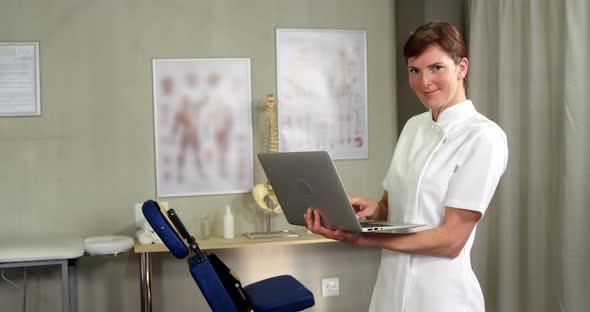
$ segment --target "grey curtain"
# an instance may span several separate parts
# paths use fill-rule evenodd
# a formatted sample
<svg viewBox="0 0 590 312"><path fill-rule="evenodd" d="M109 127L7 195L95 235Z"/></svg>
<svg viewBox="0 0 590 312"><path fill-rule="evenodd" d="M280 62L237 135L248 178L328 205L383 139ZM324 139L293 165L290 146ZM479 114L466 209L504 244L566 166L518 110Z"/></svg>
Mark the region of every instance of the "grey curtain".
<svg viewBox="0 0 590 312"><path fill-rule="evenodd" d="M472 257L485 294L487 311L590 311L590 144L590 5L588 0L470 0L469 5L468 37L470 64L468 95L480 111L496 121L507 133L509 144L509 163L493 202L479 228L478 239Z"/></svg>

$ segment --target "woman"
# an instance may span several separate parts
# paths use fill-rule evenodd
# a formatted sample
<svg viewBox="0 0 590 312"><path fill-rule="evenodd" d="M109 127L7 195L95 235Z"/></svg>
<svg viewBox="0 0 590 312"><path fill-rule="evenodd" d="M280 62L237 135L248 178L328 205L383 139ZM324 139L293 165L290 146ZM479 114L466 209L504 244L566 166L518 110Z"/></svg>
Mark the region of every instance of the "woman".
<svg viewBox="0 0 590 312"><path fill-rule="evenodd" d="M350 201L357 211L357 217L425 224L418 232L409 234L357 233L330 230L322 226L318 211L310 208L305 215L308 228L314 233L355 245L382 248L381 263L369 311L429 312L485 311L484 299L478 282L471 268L470 253L474 238L476 225L485 212L507 163L507 143L505 133L494 123L476 111L472 103L466 97L466 79L469 63L466 57L464 41L457 29L448 23L432 22L419 27L406 42L404 49L411 87L429 111L411 118L404 127L397 143L390 167L383 184L385 190L380 201L359 197L351 197Z"/></svg>

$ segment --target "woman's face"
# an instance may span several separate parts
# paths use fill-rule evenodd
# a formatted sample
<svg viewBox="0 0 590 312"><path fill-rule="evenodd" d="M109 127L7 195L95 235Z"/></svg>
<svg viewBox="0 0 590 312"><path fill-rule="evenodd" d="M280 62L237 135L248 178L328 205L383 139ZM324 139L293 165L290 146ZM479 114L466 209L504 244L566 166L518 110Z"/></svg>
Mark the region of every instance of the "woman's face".
<svg viewBox="0 0 590 312"><path fill-rule="evenodd" d="M466 99L463 84L463 80L467 73L468 65L468 61L465 57L456 65L447 52L442 49L437 45L430 45L423 53L416 57L408 58L409 84L424 105L428 108L436 112L437 116L443 109L463 101Z"/></svg>

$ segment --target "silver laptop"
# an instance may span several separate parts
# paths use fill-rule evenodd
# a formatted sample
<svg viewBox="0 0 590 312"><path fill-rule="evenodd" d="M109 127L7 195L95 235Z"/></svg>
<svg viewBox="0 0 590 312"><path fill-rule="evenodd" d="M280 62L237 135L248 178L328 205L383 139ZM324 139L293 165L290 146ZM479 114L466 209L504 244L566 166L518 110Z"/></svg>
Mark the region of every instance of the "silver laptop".
<svg viewBox="0 0 590 312"><path fill-rule="evenodd" d="M338 229L350 232L371 232L380 231L390 233L409 233L413 229L423 225L403 223L391 223L384 221L358 220L348 198L331 158L327 152L323 151L307 152L258 153L258 157L289 224L306 226L304 215L309 206L319 210L323 226L333 230Z"/></svg>

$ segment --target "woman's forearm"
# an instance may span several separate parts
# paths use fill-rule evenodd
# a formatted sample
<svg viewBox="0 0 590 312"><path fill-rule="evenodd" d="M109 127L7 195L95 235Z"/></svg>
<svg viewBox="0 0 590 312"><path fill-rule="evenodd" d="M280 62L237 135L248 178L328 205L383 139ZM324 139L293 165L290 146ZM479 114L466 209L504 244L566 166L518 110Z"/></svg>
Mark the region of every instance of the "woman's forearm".
<svg viewBox="0 0 590 312"><path fill-rule="evenodd" d="M432 229L410 234L362 233L355 243L357 245L371 247L381 248L405 253L453 258L457 257L463 248L481 215L479 212L469 210L447 207L445 210L445 218L442 225Z"/></svg>
<svg viewBox="0 0 590 312"><path fill-rule="evenodd" d="M363 233L357 242L357 245L362 246L379 248L391 250L408 254L415 254L444 257L453 258L457 256L461 249L457 250L456 245L451 237L445 227L440 227L429 230L410 234Z"/></svg>

